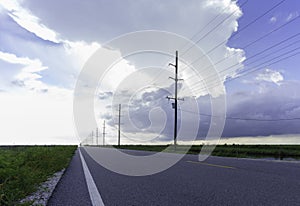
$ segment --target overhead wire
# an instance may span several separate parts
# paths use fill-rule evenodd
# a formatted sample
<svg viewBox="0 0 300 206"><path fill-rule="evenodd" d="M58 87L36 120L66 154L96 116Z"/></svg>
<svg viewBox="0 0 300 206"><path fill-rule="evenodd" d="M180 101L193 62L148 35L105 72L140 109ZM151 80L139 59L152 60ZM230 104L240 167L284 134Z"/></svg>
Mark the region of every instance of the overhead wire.
<svg viewBox="0 0 300 206"><path fill-rule="evenodd" d="M300 54L300 52L297 52L295 53L282 58L278 58L283 56L281 55L280 55L265 62L261 64L260 64L258 68L254 68L254 67L250 70L245 71L239 75L236 76L236 77L226 80L226 84L227 83L240 78L248 75L252 73L257 71L275 64L283 61L287 59L289 59ZM220 85L218 84L213 84L215 85L211 85L208 87L203 87L193 91L198 93L201 92L206 92L208 89L212 89ZM296 50L299 50L300 48L299 47L295 49L294 49L291 51L286 52L286 53L282 55L285 55L291 53ZM268 64L265 63L275 60L277 61L272 62ZM278 60L276 60L277 58Z"/></svg>
<svg viewBox="0 0 300 206"><path fill-rule="evenodd" d="M300 36L300 32L298 33L293 35L271 46L265 49L264 49L257 53L251 56L246 58L246 60L241 63L244 63L255 57L260 55L261 54L265 53L265 52L270 50L290 40L295 38L296 37ZM233 54L231 55L226 57L218 61L212 65L209 65L203 68L203 70L207 69L211 67L216 66L222 62L228 59L232 56L235 54ZM240 65L240 62L239 62L235 64L230 66L229 68L230 68L236 65ZM185 79L188 80L196 76L194 76L194 75ZM218 71L220 72L223 72L228 70L227 68L223 70ZM207 78L213 77L215 77L212 75L209 77ZM299 42L297 41L293 42L295 43Z"/></svg>
<svg viewBox="0 0 300 206"><path fill-rule="evenodd" d="M269 122L283 121L287 121L300 120L300 117L288 118L269 119L250 118L235 117L227 116L225 117L217 116L209 114L197 113L192 111L186 110L181 109L180 111L181 111L197 115L199 116L214 117L220 118L224 118L228 120L235 120L252 121Z"/></svg>
<svg viewBox="0 0 300 206"><path fill-rule="evenodd" d="M249 57L244 61L242 63L247 63L247 65L249 66L249 65L254 63L253 61L249 63L248 64L247 62L252 59L280 45L298 36L300 36L300 33L298 33L294 35L277 43L265 49L264 49L257 53ZM296 45L300 40L298 40L291 43L283 47L256 60L256 61L260 61L260 60L265 58L266 57L279 52L280 51L289 47L292 46ZM242 64L239 62L229 66L224 69L219 71L219 73L222 73L237 66L241 65ZM216 77L213 75L209 75L206 79L206 81ZM209 67L205 67L205 69L214 66L216 66L218 63L217 64L208 66ZM191 86L194 86L199 84L203 82L201 82L200 81ZM190 77L189 79L191 79Z"/></svg>
<svg viewBox="0 0 300 206"><path fill-rule="evenodd" d="M214 31L226 21L232 17L236 12L240 11L240 7L244 7L243 6L248 3L248 0L247 0L238 8L236 9L232 12L225 18L216 25L204 35L199 39L185 51L181 54L181 56L185 56L183 55L185 54L193 47L202 40L204 39L210 34Z"/></svg>
<svg viewBox="0 0 300 206"><path fill-rule="evenodd" d="M287 22L286 22L278 27L272 30L266 34L263 35L255 40L244 46L241 48L245 49L253 45L259 41L267 37L277 31L285 27L295 21L299 18L300 18L300 15L298 16ZM216 49L216 48L220 46L221 44L218 44L218 45L193 61L191 64L190 62L188 66L187 64L181 71L182 72L186 69L192 66L192 64L193 64L198 61L202 58L206 56ZM221 43L223 44L224 42Z"/></svg>
<svg viewBox="0 0 300 206"><path fill-rule="evenodd" d="M224 13L224 11L230 7L230 4L224 8L221 13L220 13L216 16L213 18L199 30L190 38L191 40L196 37L196 36L202 32L212 23L220 16ZM219 22L216 27L205 34L206 37L208 33L210 33L218 27L225 21L229 18L227 17L221 21L222 23ZM153 78L152 83L156 81L156 79L158 79L163 72L165 70L162 70ZM231 17L234 13L238 11L239 10L236 10L229 14L229 17ZM189 44L187 43L180 49L178 50L182 50ZM249 0L246 0L240 7L244 6L248 1ZM188 50L195 46L195 43L188 48ZM203 39L203 35L201 38ZM182 53L181 55L183 55Z"/></svg>

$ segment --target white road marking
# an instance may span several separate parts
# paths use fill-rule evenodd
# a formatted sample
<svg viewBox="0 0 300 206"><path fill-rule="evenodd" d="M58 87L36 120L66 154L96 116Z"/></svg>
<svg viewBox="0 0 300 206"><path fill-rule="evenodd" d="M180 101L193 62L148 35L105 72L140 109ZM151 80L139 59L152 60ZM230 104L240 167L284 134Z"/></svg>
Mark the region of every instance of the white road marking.
<svg viewBox="0 0 300 206"><path fill-rule="evenodd" d="M202 162L194 161L187 161L187 162L196 164L200 164L210 166L223 168L230 169L237 169L235 167L223 165L219 165Z"/></svg>
<svg viewBox="0 0 300 206"><path fill-rule="evenodd" d="M84 159L84 158L81 153L80 149L79 148L79 152L83 168L88 189L91 200L93 206L104 206L104 204L101 197L99 192L94 181L88 168Z"/></svg>

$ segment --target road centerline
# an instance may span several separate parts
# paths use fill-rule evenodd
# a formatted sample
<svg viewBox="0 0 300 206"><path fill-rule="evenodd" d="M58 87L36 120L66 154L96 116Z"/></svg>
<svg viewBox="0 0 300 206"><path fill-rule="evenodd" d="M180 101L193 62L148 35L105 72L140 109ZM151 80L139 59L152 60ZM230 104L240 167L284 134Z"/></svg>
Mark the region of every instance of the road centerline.
<svg viewBox="0 0 300 206"><path fill-rule="evenodd" d="M192 161L189 160L185 162L196 164L206 165L209 166L222 168L229 169L238 169L236 168L231 166L221 165L213 164L202 162L196 161Z"/></svg>

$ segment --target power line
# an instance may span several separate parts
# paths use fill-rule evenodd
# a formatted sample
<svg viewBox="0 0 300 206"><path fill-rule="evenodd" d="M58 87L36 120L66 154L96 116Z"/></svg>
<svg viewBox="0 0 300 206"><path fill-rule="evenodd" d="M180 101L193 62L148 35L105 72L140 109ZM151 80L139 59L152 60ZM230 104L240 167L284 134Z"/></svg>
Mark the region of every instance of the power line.
<svg viewBox="0 0 300 206"><path fill-rule="evenodd" d="M262 67L252 70L250 70L250 71L246 73L241 76L238 76L233 79L229 79L228 81L232 81L243 76L245 76L249 74L259 70L268 66L270 66L277 63L285 60L300 54L300 52L299 52L292 54L286 57L284 57L276 61ZM299 48L298 46L297 51ZM288 53L290 53L289 51Z"/></svg>
<svg viewBox="0 0 300 206"><path fill-rule="evenodd" d="M213 18L206 24L197 32L189 39L191 39L195 38L195 37L203 31L204 31L204 29L208 27L212 23L220 16L224 13L225 10L231 6L231 4L228 5L228 6L223 9L220 13Z"/></svg>
<svg viewBox="0 0 300 206"><path fill-rule="evenodd" d="M194 48L194 45L198 43L202 40L204 39L210 34L214 31L222 24L227 20L233 16L236 12L240 10L240 8L236 9L228 16L221 21L214 27L199 39L185 51L182 54L183 57L185 53L186 54L193 46ZM246 0L241 6L241 7L245 5L248 1L249 0Z"/></svg>
<svg viewBox="0 0 300 206"><path fill-rule="evenodd" d="M244 74L242 72L242 75L234 77L234 78L226 80L226 83L230 82L237 79L245 76L262 69L266 67L270 66L285 60L293 57L300 54L300 52L298 52L293 54L292 54L286 57L281 58L278 60L274 62L269 63L271 64L264 65L266 62L265 62L260 65L263 65L263 66L260 67L252 70L248 70L248 71L246 74L246 70ZM203 89L201 90L197 90L194 92L198 92L205 91L204 89L209 89L214 88L220 85L219 84L205 88L203 87L198 89ZM268 62L271 60L266 61ZM297 49L299 49L298 47ZM276 58L278 58L277 56ZM274 60L273 58L272 60Z"/></svg>
<svg viewBox="0 0 300 206"><path fill-rule="evenodd" d="M282 51L283 50L292 46L295 46L298 42L299 44L300 40L296 40L298 41L295 41L287 45L286 45L283 47L275 51L265 55L259 58L255 61L253 61L249 63L247 63L247 66L263 59L265 59L265 58L277 53ZM289 50L292 51L294 50Z"/></svg>
<svg viewBox="0 0 300 206"><path fill-rule="evenodd" d="M300 120L300 117L291 118L287 118L271 119L266 119L250 118L233 117L229 117L225 116L227 117L216 116L208 114L204 114L198 113L192 111L184 110L181 109L180 111L181 111L193 114L200 116L212 117L223 118L230 120L236 120L253 121L257 121L268 122L283 121L287 121Z"/></svg>
<svg viewBox="0 0 300 206"><path fill-rule="evenodd" d="M236 12L240 9L237 9L231 13L228 17L224 19L220 22L219 22L217 26L211 30L203 36L202 36L200 40L198 40L185 51L183 52L182 56L189 50L193 47L194 47L196 43L197 43L207 36L210 33L218 27L230 17ZM192 39L200 33L209 25L221 15L222 15L227 8L230 7L230 3L228 6L223 9L221 13L220 13L212 19L203 27L190 38L191 39ZM153 82L161 75L163 71L161 71L153 78L152 82ZM240 8L245 5L248 1L249 0L247 0L242 4L241 4ZM187 44L186 44L182 47L182 51L186 45L187 47Z"/></svg>
<svg viewBox="0 0 300 206"><path fill-rule="evenodd" d="M250 46L264 38L277 31L285 26L286 26L300 17L300 16L298 16L296 17L290 21L285 23L278 27L266 34L260 37L244 47L245 48L241 48L243 49L248 48L246 47ZM296 34L281 42L280 42L276 45L274 45L265 50L268 50L280 44L299 35L300 33L299 33L297 34ZM222 59L215 64L217 64L229 58L230 57L225 57L227 58ZM251 57L250 58L254 57L265 51L263 50L263 51L255 55L254 55ZM232 65L231 67L226 68L224 71L229 69L233 68ZM238 65L240 64L238 63L234 65L233 66ZM187 65L184 69L188 68L188 66ZM193 64L195 62L194 60ZM189 65L190 66L192 63ZM200 83L202 82L197 82ZM247 61L246 59L245 61ZM198 59L199 61L199 58Z"/></svg>
<svg viewBox="0 0 300 206"><path fill-rule="evenodd" d="M262 36L248 44L241 48L245 49L251 46L261 40L272 34L277 31L283 28L296 20L300 17L300 15L287 22L272 30L266 34ZM209 54L223 44L227 42L227 40L223 41L211 49L203 55L194 60L193 62L188 65L187 65L181 70L183 71L188 68L193 64Z"/></svg>
<svg viewBox="0 0 300 206"><path fill-rule="evenodd" d="M235 37L238 34L253 24L266 15L276 8L280 5L286 1L287 0L283 0L281 1L266 11L264 12L259 16L253 20L245 26L238 30L238 32L234 33L231 37L231 39Z"/></svg>
<svg viewBox="0 0 300 206"><path fill-rule="evenodd" d="M261 54L265 53L265 52L270 50L292 39L300 35L300 33L298 33L296 34L291 36L265 49L264 49L257 53L247 58L243 63L244 63L255 57L260 55ZM203 68L203 70L207 69L213 66L215 66L224 61L230 58L233 54L229 56L222 59L218 61L213 65L208 65L207 67ZM218 72L223 72L228 70L237 65L240 65L240 63L236 63L236 64L230 66L223 70L222 70ZM196 76L192 76L190 77L189 77L185 80L188 80ZM298 42L300 40L296 41L291 44L289 44L289 46ZM216 77L213 75L211 75L207 78L214 77ZM242 49L244 49L243 47Z"/></svg>
<svg viewBox="0 0 300 206"><path fill-rule="evenodd" d="M295 53L290 55L286 57L284 57L274 62L269 63L271 64L263 65L269 62L277 59L283 55L285 55L291 53L291 51L289 51L284 54L276 56L276 57L269 60L257 66L259 66L258 68L254 69L253 70L254 66L252 69L244 70L246 71L239 73L242 75L238 76L237 76L231 79L226 80L226 84L227 83L229 82L245 76L250 74L254 72L277 63L290 58L300 54L300 52ZM213 86L212 86L206 88L202 87L202 91L204 89L210 89L215 87L219 85L218 83ZM293 50L294 51L299 49L299 48L299 47ZM198 91L197 89L196 91Z"/></svg>
<svg viewBox="0 0 300 206"><path fill-rule="evenodd" d="M259 41L265 38L275 32L279 30L293 22L299 18L300 16L298 16L289 21L276 28L273 30L272 30L268 33L261 37L250 43L243 47L246 48L253 45L254 44Z"/></svg>
<svg viewBox="0 0 300 206"><path fill-rule="evenodd" d="M274 48L291 39L295 37L300 35L300 33L297 34L292 36L276 44L261 51L253 55L246 59L243 63L247 62L251 59L260 55ZM296 42L297 44L300 40L298 40L294 42L285 46L279 50L277 50L256 60L256 62L267 57L268 56L272 55L279 52L280 51L293 45L295 45ZM236 66L240 65L240 63L236 63L218 72L220 73L224 72L230 69L232 69ZM207 80L215 77L214 75L210 75L205 79ZM246 65L250 65L254 63L255 63L254 61L249 63ZM282 57L280 56L285 55L285 53L278 56L276 57ZM193 85L194 86L198 84L202 82L198 82ZM270 60L267 61L263 63L266 63ZM292 50L288 52L290 52L295 50ZM188 78L186 79L190 79L192 78ZM274 59L275 58L271 59L274 60ZM207 66L206 68L208 68Z"/></svg>
<svg viewBox="0 0 300 206"><path fill-rule="evenodd" d="M282 119L269 120L259 119L243 118L233 117L229 117L225 119L229 119L239 120L264 121L277 121L292 120L296 120L300 119L300 118ZM267 13L264 14L258 17L240 30L238 31L242 31L247 28L252 24L256 22L259 18L261 18L267 14ZM297 54L293 54L288 57L285 57L280 59L278 57L273 58L272 61L278 59L279 60L268 65L271 65L279 62L296 55ZM119 105L119 120L118 139L118 145L120 145L120 121L121 105ZM293 21L295 21L295 20L297 17L290 21L286 23L287 24L281 25L277 30L273 30L267 35L269 35L274 32L275 32L283 27L287 25ZM267 10L270 11L277 7L281 4L287 0L283 0L274 6L271 9ZM258 41L266 37L266 36L260 39L257 39L257 41L252 42L249 44L247 44L245 48L252 45ZM203 36L196 42L198 42L205 38L208 34L206 33L203 38ZM233 35L231 38L236 36L239 32L238 32L234 34ZM289 53L296 51L294 50L295 51L290 51L286 54L291 54ZM263 63L264 64L271 61L269 60ZM208 114L200 114L204 116L206 115L209 116ZM175 92L176 94L176 101L177 99L177 91ZM177 79L177 73L176 71L176 75L175 79ZM225 18L222 23L227 20ZM212 51L209 51L209 52L205 54L208 54ZM224 43L223 41L219 46ZM257 57L260 54L256 54ZM275 45L271 46L274 47L275 47ZM185 53L190 49L184 52ZM177 85L175 88L177 89ZM250 58L246 59L249 60ZM218 17L220 15L219 13ZM226 39L225 43L227 41ZM263 64L259 65L260 66ZM240 77L242 76L237 76ZM230 79L233 80L235 79Z"/></svg>

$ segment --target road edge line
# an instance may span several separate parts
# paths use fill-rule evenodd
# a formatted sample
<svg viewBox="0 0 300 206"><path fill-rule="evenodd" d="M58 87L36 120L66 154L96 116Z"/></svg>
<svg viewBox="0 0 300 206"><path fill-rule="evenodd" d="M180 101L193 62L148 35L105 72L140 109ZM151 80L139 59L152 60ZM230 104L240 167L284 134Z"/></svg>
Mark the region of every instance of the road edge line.
<svg viewBox="0 0 300 206"><path fill-rule="evenodd" d="M104 206L104 204L100 194L95 183L91 174L89 170L82 154L79 147L79 152L82 164L88 189L91 201L93 206Z"/></svg>

